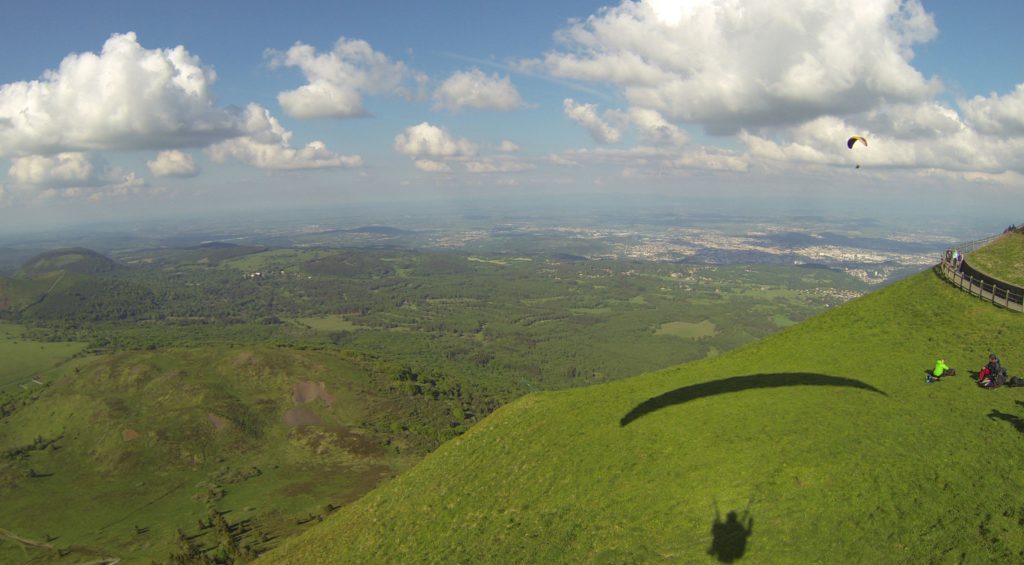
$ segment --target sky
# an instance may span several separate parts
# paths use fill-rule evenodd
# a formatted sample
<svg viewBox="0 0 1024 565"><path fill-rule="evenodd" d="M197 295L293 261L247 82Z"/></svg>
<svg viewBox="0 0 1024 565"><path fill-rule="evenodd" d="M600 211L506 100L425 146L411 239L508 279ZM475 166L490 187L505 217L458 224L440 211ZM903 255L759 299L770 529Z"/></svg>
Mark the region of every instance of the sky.
<svg viewBox="0 0 1024 565"><path fill-rule="evenodd" d="M913 217L966 214L1024 218L1024 47L1018 27L1024 16L1020 1L838 0L650 0L603 3L594 1L270 2L259 0L163 3L116 1L67 2L39 1L0 4L0 230L133 218L185 216L239 210L332 209L368 203L424 203L509 200L547 202L547 197L640 198L682 202L719 198L753 214L762 208ZM864 136L868 145L846 146L851 135Z"/></svg>

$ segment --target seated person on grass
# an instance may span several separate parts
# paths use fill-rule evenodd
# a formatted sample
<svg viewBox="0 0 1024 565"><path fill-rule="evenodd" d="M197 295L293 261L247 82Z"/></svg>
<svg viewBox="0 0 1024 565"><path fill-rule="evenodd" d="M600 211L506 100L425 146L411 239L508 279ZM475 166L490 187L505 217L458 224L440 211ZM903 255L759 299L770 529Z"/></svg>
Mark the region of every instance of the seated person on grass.
<svg viewBox="0 0 1024 565"><path fill-rule="evenodd" d="M994 354L990 354L989 361L979 373L979 385L988 388L995 388L1005 383L1006 379L1006 370L1002 367L998 357Z"/></svg>
<svg viewBox="0 0 1024 565"><path fill-rule="evenodd" d="M956 374L955 370L946 365L944 359L940 358L936 362L934 369L930 372L928 382L936 381L947 376L953 376Z"/></svg>

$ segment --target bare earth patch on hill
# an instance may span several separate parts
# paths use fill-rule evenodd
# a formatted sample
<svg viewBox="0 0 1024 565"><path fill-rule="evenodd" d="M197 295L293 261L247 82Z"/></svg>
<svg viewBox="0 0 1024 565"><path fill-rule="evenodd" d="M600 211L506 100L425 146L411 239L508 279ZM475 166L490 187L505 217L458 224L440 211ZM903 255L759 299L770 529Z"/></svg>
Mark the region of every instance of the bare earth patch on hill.
<svg viewBox="0 0 1024 565"><path fill-rule="evenodd" d="M325 382L303 381L292 386L293 400L296 404L305 404L316 400L320 400L328 407L332 406L337 399L328 391Z"/></svg>
<svg viewBox="0 0 1024 565"><path fill-rule="evenodd" d="M301 407L297 407L288 410L283 416L283 420L286 426L293 427L311 425L320 425L322 422L321 418L307 408Z"/></svg>

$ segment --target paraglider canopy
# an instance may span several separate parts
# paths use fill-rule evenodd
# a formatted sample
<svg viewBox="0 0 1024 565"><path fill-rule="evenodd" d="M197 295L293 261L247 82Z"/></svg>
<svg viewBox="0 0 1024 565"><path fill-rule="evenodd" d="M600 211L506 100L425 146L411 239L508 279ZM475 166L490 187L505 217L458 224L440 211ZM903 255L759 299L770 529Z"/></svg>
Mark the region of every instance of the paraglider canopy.
<svg viewBox="0 0 1024 565"><path fill-rule="evenodd" d="M847 143L848 149L852 149L855 143L859 141L865 145L863 146L867 146L867 142L865 138L858 136L854 135L848 139Z"/></svg>

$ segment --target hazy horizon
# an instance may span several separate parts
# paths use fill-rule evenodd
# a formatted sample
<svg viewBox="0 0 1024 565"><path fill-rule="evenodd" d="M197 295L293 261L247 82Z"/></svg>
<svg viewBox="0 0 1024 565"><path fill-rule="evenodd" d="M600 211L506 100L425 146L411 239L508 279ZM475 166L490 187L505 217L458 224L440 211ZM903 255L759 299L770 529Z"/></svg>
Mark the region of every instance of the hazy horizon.
<svg viewBox="0 0 1024 565"><path fill-rule="evenodd" d="M1024 11L1019 3L992 1L966 5L920 0L769 2L578 1L475 5L451 1L382 6L351 2L307 2L289 7L235 2L170 8L102 1L85 5L53 3L6 7L0 43L8 55L0 69L0 233L62 228L82 224L276 211L361 209L386 204L418 210L433 208L563 206L558 212L571 215L575 201L618 200L617 206L658 199L699 212L732 209L737 215L813 214L946 223L952 235L1024 219L1024 80L1018 62L1024 44L1015 28ZM869 141L850 150L845 140L856 133Z"/></svg>

